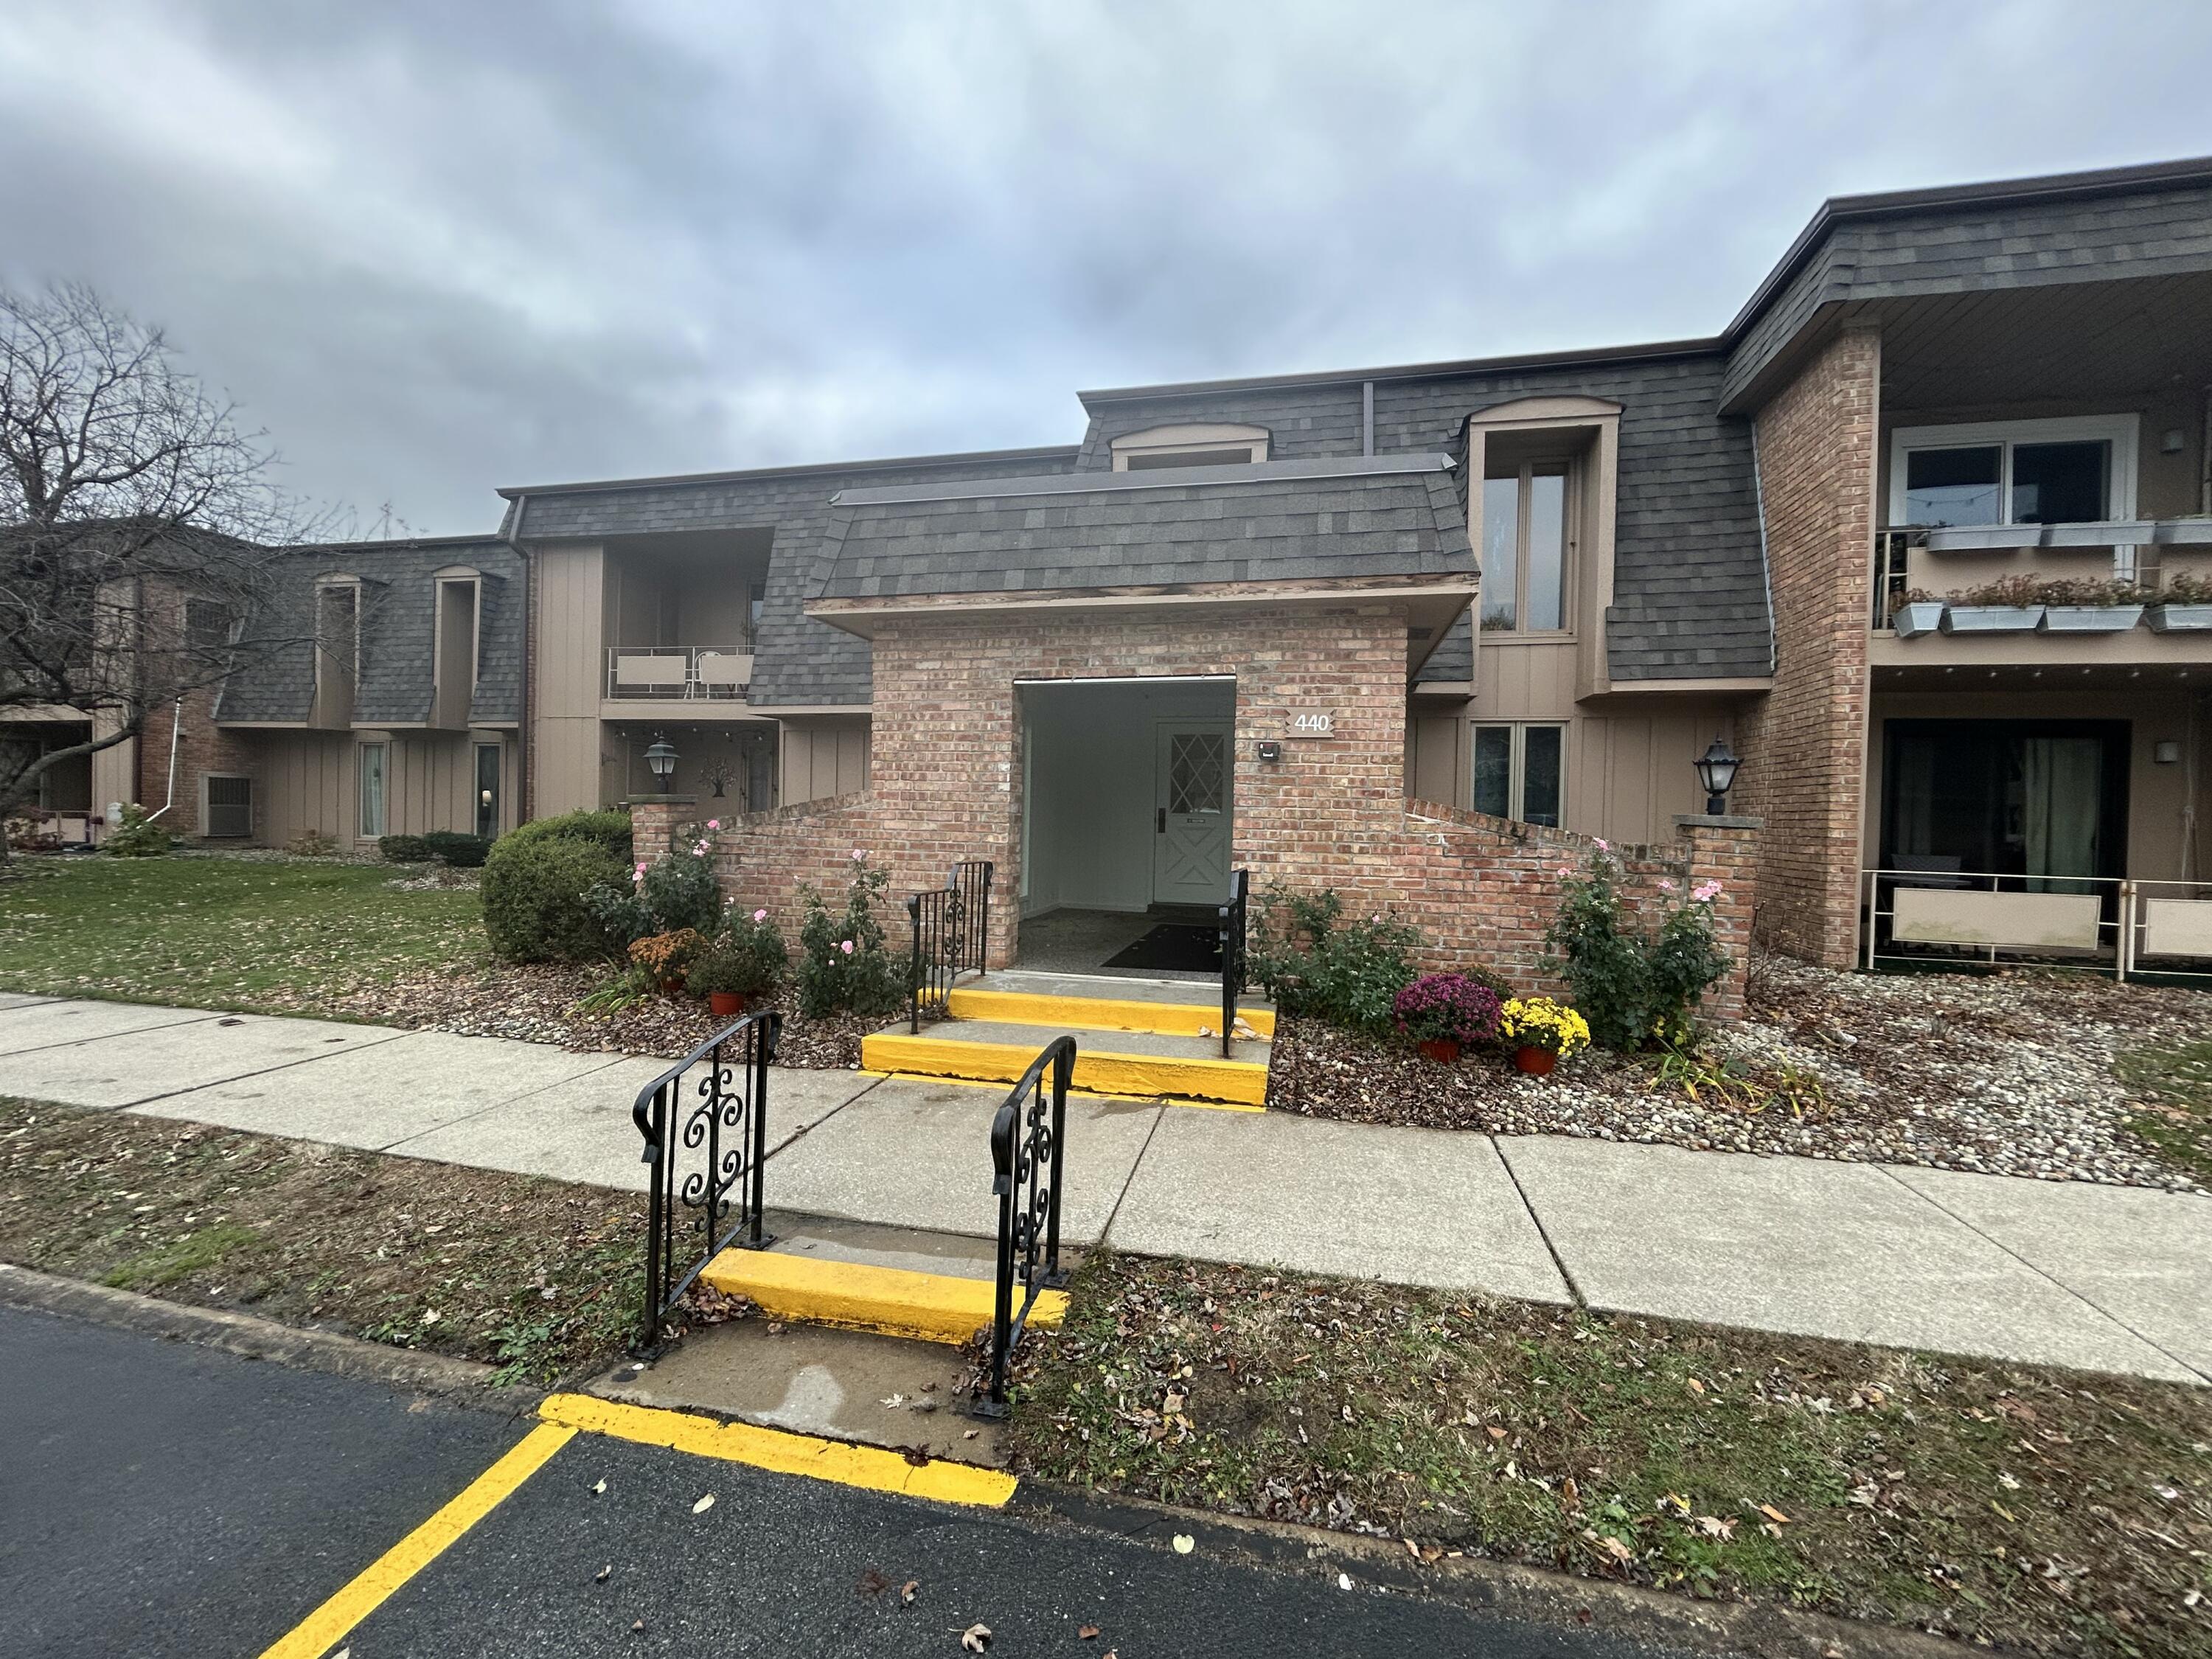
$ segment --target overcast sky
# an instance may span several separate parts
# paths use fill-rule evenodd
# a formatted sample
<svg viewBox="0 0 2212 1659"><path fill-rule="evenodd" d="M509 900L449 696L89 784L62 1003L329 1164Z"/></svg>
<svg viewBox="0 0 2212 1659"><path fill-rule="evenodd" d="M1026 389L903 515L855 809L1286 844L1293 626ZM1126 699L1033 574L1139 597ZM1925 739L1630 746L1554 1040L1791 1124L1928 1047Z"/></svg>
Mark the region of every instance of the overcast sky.
<svg viewBox="0 0 2212 1659"><path fill-rule="evenodd" d="M1919 3L1340 3L1034 0L1026 4L648 3L645 1L6 0L0 22L0 280L81 277L171 333L191 368L240 400L283 448L290 488L438 534L489 528L494 486L1078 440L1078 387L1401 362L1706 334L1720 328L1825 197L2212 153L2212 6L2203 0Z"/></svg>

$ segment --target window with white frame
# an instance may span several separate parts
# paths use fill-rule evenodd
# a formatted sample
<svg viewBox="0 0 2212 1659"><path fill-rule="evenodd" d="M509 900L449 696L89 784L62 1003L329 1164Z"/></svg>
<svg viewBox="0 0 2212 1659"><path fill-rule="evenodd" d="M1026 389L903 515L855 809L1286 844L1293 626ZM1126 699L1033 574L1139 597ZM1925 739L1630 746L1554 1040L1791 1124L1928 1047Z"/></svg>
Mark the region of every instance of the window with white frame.
<svg viewBox="0 0 2212 1659"><path fill-rule="evenodd" d="M1547 827L1559 828L1563 819L1565 726L1545 723L1485 723L1473 727L1472 805L1474 811Z"/></svg>
<svg viewBox="0 0 2212 1659"><path fill-rule="evenodd" d="M388 744L380 743L361 744L358 749L358 835L363 839L379 838L386 834L386 816Z"/></svg>
<svg viewBox="0 0 2212 1659"><path fill-rule="evenodd" d="M2097 522L2133 518L2138 417L2129 415L1904 428L1893 432L1890 459L1889 524L1893 527L1942 527Z"/></svg>

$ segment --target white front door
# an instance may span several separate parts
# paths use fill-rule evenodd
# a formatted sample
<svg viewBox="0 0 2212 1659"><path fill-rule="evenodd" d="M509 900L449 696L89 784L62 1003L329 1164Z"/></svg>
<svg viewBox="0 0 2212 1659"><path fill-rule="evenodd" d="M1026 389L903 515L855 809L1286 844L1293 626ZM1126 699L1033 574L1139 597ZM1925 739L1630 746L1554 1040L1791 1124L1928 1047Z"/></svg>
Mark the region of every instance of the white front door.
<svg viewBox="0 0 2212 1659"><path fill-rule="evenodd" d="M1164 723L1158 728L1152 896L1154 902L1218 904L1227 899L1231 854L1231 727L1224 724Z"/></svg>

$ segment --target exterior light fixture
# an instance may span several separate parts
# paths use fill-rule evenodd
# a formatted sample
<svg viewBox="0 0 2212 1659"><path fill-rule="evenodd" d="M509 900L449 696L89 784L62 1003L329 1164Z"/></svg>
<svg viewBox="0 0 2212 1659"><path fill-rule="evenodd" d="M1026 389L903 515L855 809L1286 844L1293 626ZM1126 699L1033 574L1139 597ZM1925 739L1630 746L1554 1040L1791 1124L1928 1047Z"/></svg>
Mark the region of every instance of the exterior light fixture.
<svg viewBox="0 0 2212 1659"><path fill-rule="evenodd" d="M668 793L674 773L678 758L677 750L659 734L656 733L654 742L646 750L644 758L653 778L658 793Z"/></svg>
<svg viewBox="0 0 2212 1659"><path fill-rule="evenodd" d="M1726 813L1726 796L1734 781L1741 763L1718 735L1703 755L1693 764L1700 786L1707 792L1706 813L1713 817Z"/></svg>

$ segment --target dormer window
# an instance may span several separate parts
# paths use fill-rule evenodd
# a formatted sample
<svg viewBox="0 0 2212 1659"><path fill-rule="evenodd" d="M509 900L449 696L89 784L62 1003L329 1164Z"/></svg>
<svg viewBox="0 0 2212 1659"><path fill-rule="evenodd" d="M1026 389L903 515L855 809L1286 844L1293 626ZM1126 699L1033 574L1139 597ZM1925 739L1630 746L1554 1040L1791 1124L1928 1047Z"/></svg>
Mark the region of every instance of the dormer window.
<svg viewBox="0 0 2212 1659"><path fill-rule="evenodd" d="M1264 428L1218 424L1183 424L1153 428L1125 434L1112 441L1113 471L1119 471L1262 463L1268 459L1270 435Z"/></svg>
<svg viewBox="0 0 2212 1659"><path fill-rule="evenodd" d="M1563 460L1523 461L1516 465L1504 458L1493 458L1482 485L1481 627L1489 631L1557 632L1565 625L1569 538L1568 464Z"/></svg>
<svg viewBox="0 0 2212 1659"><path fill-rule="evenodd" d="M432 725L453 729L466 723L480 666L480 622L483 579L477 571L455 568L436 573L434 653L434 703Z"/></svg>

